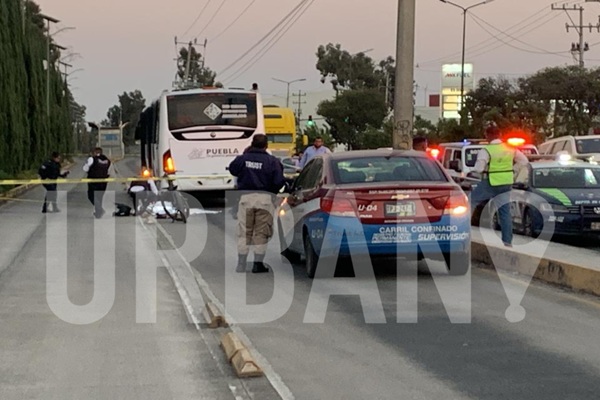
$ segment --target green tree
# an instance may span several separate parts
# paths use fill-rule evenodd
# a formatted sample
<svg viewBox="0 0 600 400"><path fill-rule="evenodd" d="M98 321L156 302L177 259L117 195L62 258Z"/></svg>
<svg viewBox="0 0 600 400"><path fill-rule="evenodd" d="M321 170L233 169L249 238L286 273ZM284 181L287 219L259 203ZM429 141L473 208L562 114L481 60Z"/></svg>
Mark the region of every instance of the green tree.
<svg viewBox="0 0 600 400"><path fill-rule="evenodd" d="M539 105L546 115L545 122L551 124L548 133L558 136L566 134L587 134L588 130L595 125L600 113L600 68L586 69L576 66L569 66L567 67L556 67L544 69L529 77L521 79L519 84L522 95Z"/></svg>
<svg viewBox="0 0 600 400"><path fill-rule="evenodd" d="M359 90L348 90L343 92L333 100L327 100L320 103L317 110L318 114L324 117L331 129L331 134L337 143L345 144L349 145L351 149L361 149L364 145L362 136L369 128L380 129L387 114L387 108L383 97L380 92L373 89L361 89Z"/></svg>
<svg viewBox="0 0 600 400"><path fill-rule="evenodd" d="M50 44L52 49L50 60L46 60L47 42L47 34L38 5L32 1L4 0L0 4L0 91L0 171L13 176L22 171L34 168L52 151L69 152L73 145L68 97L69 91L55 65L61 54L53 40ZM50 93L47 92L47 76L43 64L49 65L50 77ZM48 93L50 101L49 108L46 102ZM26 11L23 19L23 3Z"/></svg>
<svg viewBox="0 0 600 400"><path fill-rule="evenodd" d="M111 107L107 113L107 119L103 120L101 125L111 127L119 127L121 123L128 123L123 132L123 138L125 145L133 145L135 142L135 128L138 124L140 115L145 107L145 100L141 91L140 90L136 90L128 93L125 91L122 95L118 96L119 103Z"/></svg>
<svg viewBox="0 0 600 400"><path fill-rule="evenodd" d="M214 72L204 65L205 61L200 53L196 51L195 47L191 46L191 51L190 70L188 80L188 87L194 87L196 88L206 86L211 86L215 85L216 72ZM178 69L177 74L180 80L183 82L185 78L189 49L183 46L180 50L178 60Z"/></svg>

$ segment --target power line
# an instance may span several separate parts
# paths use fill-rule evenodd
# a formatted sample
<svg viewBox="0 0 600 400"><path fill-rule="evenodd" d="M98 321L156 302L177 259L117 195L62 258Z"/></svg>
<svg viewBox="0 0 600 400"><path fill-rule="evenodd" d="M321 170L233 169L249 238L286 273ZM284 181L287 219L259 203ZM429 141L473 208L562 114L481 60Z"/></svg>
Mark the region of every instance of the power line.
<svg viewBox="0 0 600 400"><path fill-rule="evenodd" d="M520 32L541 20L553 14L552 11L547 9L545 6L524 19L509 27L504 30L503 33L510 33L514 35ZM493 37L481 41L467 49L467 53L475 52L479 52L483 51L483 54L487 53L486 49L495 42L495 38ZM456 52L442 57L417 63L420 65L424 65L433 64L460 55L460 52ZM518 37L521 37L530 32L541 27L557 17L556 14L554 17L519 35ZM579 0L572 0L565 3L572 3ZM503 45L492 47L495 49ZM514 31L513 30L521 25L521 27ZM544 12L545 11L540 17L540 13ZM535 21L528 22L533 19Z"/></svg>
<svg viewBox="0 0 600 400"><path fill-rule="evenodd" d="M252 0L250 4L230 23L227 27L213 38L211 39L211 43L213 43L233 26L238 22L241 18L250 8L256 1L257 0Z"/></svg>
<svg viewBox="0 0 600 400"><path fill-rule="evenodd" d="M197 38L199 38L210 25L214 20L227 1L228 0L222 0L221 4L220 5L204 27L196 37Z"/></svg>
<svg viewBox="0 0 600 400"><path fill-rule="evenodd" d="M248 54L262 43L276 30L289 19L291 15L295 13L299 8L305 4L309 0L301 0L298 5L295 6L290 13L289 13L264 36L248 50L239 57L229 65L220 71L221 74L227 71L236 65L240 61L245 58Z"/></svg>
<svg viewBox="0 0 600 400"><path fill-rule="evenodd" d="M268 53L285 35L296 23L306 12L311 6L315 0L310 0L309 2L303 10L296 12L296 15L291 17L296 19L293 19L288 26L281 29L269 42L265 44L261 50L240 68L230 76L227 80L232 81L239 78L241 76L246 72Z"/></svg>
<svg viewBox="0 0 600 400"><path fill-rule="evenodd" d="M201 10L194 21L193 22L185 32L182 36L186 36L196 24L202 16L207 8L210 4L212 1L213 0L208 0L207 2Z"/></svg>
<svg viewBox="0 0 600 400"><path fill-rule="evenodd" d="M569 58L568 56L562 55L569 52L552 52L533 45L529 44L501 31L481 18L480 17L472 16L475 23L483 29L487 33L499 41L510 47L514 48L521 51L530 53L534 54L538 54L555 55ZM505 41L497 36L482 25L479 21L484 23L495 30L513 40L535 49L538 51L526 49L510 44L510 42Z"/></svg>
<svg viewBox="0 0 600 400"><path fill-rule="evenodd" d="M547 15L552 14L544 7L528 17L506 29L507 32L525 23L531 19L539 15L540 12L546 10ZM430 60L418 63L421 65L425 65L439 62L449 58L454 57L461 54L460 52L454 52L456 53L449 54L445 56ZM469 51L473 51L477 48L482 47L487 47L489 43L493 43L493 38L488 38L472 46L467 49Z"/></svg>
<svg viewBox="0 0 600 400"><path fill-rule="evenodd" d="M482 49L478 51L477 50L474 54L470 54L471 57L477 57L486 54L499 48L504 46L506 44L500 40L501 43L495 45L486 49ZM553 15L555 16L532 27L518 36L516 37L519 38L525 36L525 35L538 29L552 21L558 17L558 15ZM552 13L550 13L537 20L532 22L531 24L536 24L534 23L546 17ZM498 41L494 36L496 35L490 35L493 37L489 38L494 41ZM528 26L525 26L518 31L520 31ZM515 41L511 39L508 43Z"/></svg>

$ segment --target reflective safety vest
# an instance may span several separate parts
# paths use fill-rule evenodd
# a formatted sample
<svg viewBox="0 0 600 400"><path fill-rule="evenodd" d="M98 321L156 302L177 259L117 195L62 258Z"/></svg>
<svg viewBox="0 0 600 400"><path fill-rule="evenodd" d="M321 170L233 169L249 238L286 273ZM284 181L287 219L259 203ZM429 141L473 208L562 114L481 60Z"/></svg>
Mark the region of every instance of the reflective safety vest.
<svg viewBox="0 0 600 400"><path fill-rule="evenodd" d="M491 186L496 186L511 185L514 183L513 166L515 152L510 148L501 142L500 144L495 144L487 145L486 149L490 155L490 159L488 169L489 182Z"/></svg>

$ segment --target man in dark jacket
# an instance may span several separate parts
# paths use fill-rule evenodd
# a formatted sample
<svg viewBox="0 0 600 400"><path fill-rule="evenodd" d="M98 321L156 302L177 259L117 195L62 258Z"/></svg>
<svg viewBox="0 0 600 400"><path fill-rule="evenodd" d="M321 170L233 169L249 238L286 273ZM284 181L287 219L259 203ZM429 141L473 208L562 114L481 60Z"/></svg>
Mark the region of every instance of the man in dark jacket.
<svg viewBox="0 0 600 400"><path fill-rule="evenodd" d="M65 178L70 172L61 173L61 155L57 152L53 152L50 159L44 162L37 172L42 180L55 180L59 178ZM43 204L42 213L47 213L48 209L48 202L52 203L52 212L60 212L57 206L57 183L45 184L43 185L46 190L46 195Z"/></svg>
<svg viewBox="0 0 600 400"><path fill-rule="evenodd" d="M273 233L273 222L274 202L273 195L278 193L285 183L282 164L278 159L267 152L268 142L267 136L263 134L258 134L253 137L252 145L244 154L237 157L229 166L230 173L237 178L237 189L246 192L240 197L238 216L238 262L236 272L245 272L250 243L254 246L254 256L253 273L269 272L264 264L264 260L268 242Z"/></svg>
<svg viewBox="0 0 600 400"><path fill-rule="evenodd" d="M103 154L103 150L100 148L95 148L91 155L82 169L87 173L87 178L94 179L105 179L109 177L109 171L111 164L110 160ZM94 182L92 183L88 183L88 199L94 207L94 215L96 218L100 218L106 213L102 206L103 197L108 184L107 182Z"/></svg>

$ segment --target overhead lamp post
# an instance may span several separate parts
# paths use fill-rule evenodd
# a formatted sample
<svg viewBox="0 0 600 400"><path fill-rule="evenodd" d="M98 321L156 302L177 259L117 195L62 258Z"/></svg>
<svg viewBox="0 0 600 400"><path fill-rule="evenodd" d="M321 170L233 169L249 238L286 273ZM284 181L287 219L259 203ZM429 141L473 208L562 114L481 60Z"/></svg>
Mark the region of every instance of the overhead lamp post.
<svg viewBox="0 0 600 400"><path fill-rule="evenodd" d="M290 81L285 81L280 79L274 78L272 78L273 80L287 84L286 106L286 108L289 108L290 90L291 83L292 84L298 82L306 81L306 78L303 78Z"/></svg>
<svg viewBox="0 0 600 400"><path fill-rule="evenodd" d="M61 22L53 17L48 16L44 14L39 14L47 23L47 57L46 61L47 79L47 87L46 100L47 116L51 115L50 114L50 42L51 38L50 31L50 23L56 23Z"/></svg>
<svg viewBox="0 0 600 400"><path fill-rule="evenodd" d="M486 0L475 4L468 7L464 7L450 1L446 0L440 0L441 2L457 7L463 11L463 27L462 50L461 73L460 103L460 109L461 111L463 106L464 100L464 73L465 61L466 39L466 22L467 12L472 9L479 6L490 3L494 0ZM461 113L461 123L463 117Z"/></svg>

